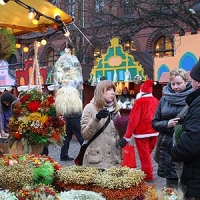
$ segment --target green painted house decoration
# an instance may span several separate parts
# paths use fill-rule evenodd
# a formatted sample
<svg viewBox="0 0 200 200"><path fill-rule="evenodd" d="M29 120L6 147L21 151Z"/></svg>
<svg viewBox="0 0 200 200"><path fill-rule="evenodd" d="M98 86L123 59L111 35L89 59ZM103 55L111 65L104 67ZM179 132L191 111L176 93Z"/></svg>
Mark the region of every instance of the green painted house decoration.
<svg viewBox="0 0 200 200"><path fill-rule="evenodd" d="M90 81L92 85L96 85L100 80L101 77L105 77L107 80L111 80L115 82L135 82L135 80L139 78L141 82L142 81L146 81L147 77L148 76L144 75L144 70L141 64L135 60L133 56L127 52L124 51L122 45L119 44L119 39L116 37L110 40L111 45L107 48L107 53L101 55L103 56L98 60L97 65L92 68L90 75Z"/></svg>

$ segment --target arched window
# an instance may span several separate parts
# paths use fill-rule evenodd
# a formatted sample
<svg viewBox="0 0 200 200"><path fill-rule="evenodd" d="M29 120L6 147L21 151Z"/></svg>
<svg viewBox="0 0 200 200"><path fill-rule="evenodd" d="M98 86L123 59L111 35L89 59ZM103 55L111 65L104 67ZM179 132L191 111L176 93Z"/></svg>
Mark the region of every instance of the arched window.
<svg viewBox="0 0 200 200"><path fill-rule="evenodd" d="M57 56L55 55L55 51L52 49L50 49L47 54L47 66L49 67L53 67L54 65L57 60Z"/></svg>
<svg viewBox="0 0 200 200"><path fill-rule="evenodd" d="M155 49L154 52L155 56L160 57L169 56L173 56L174 53L173 46L170 39L169 38L165 36L161 36L157 41L155 45Z"/></svg>
<svg viewBox="0 0 200 200"><path fill-rule="evenodd" d="M32 50L28 55L28 59L34 59L34 50Z"/></svg>
<svg viewBox="0 0 200 200"><path fill-rule="evenodd" d="M124 43L123 47L124 45L124 51L128 52L131 51L136 51L136 47L133 40L129 40L125 42Z"/></svg>

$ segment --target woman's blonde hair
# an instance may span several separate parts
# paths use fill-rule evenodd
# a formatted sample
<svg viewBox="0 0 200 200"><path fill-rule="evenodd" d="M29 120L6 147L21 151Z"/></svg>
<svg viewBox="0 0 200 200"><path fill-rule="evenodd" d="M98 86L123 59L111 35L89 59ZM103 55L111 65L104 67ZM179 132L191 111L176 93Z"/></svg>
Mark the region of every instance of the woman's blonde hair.
<svg viewBox="0 0 200 200"><path fill-rule="evenodd" d="M186 71L183 69L173 69L170 73L169 79L170 81L176 77L177 76L181 76L186 83L188 81L188 77Z"/></svg>
<svg viewBox="0 0 200 200"><path fill-rule="evenodd" d="M112 81L108 80L103 80L98 83L94 92L94 103L97 108L97 110L100 110L104 108L107 104L108 103L104 100L103 96L104 92L111 88L115 89L114 90L114 92L116 88L114 83ZM119 107L117 103L116 96L114 97L113 106L115 107L115 111L116 113L119 109Z"/></svg>

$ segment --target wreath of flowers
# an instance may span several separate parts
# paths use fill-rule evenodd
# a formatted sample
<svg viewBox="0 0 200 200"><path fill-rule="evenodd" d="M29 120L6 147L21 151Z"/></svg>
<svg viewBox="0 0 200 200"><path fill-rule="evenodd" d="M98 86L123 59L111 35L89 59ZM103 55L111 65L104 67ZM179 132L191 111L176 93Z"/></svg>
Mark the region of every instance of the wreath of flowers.
<svg viewBox="0 0 200 200"><path fill-rule="evenodd" d="M31 168L33 169L33 181L35 184L39 184L41 183L45 185L48 185L53 183L54 179L55 171L60 169L62 166L60 165L50 157L48 156L31 154L19 155L13 155L10 154L0 157L0 169L3 168L8 167L19 164L23 165L27 165Z"/></svg>
<svg viewBox="0 0 200 200"><path fill-rule="evenodd" d="M0 199L5 200L9 199L10 200L18 200L18 199L15 195L15 193L11 192L8 190L4 190L0 189Z"/></svg>
<svg viewBox="0 0 200 200"><path fill-rule="evenodd" d="M56 110L53 96L47 93L44 93L37 89L32 89L25 92L24 91L20 94L19 101L15 102L12 106L12 110L13 114L10 120L8 125L9 137L9 142L10 148L14 142L19 142L21 139L25 153L29 153L28 149L31 145L42 144L46 144L61 145L64 138L65 132L65 121L63 116L56 116Z"/></svg>
<svg viewBox="0 0 200 200"><path fill-rule="evenodd" d="M57 175L56 175L58 179L66 183L74 183L83 185L86 184L93 183L94 178L96 177L99 172L99 170L93 167L79 166L66 166L68 167L64 167L57 171Z"/></svg>
<svg viewBox="0 0 200 200"><path fill-rule="evenodd" d="M111 167L98 175L95 179L95 183L103 188L114 189L120 189L129 188L133 186L137 186L139 183L143 181L145 176L144 172L138 169L126 167Z"/></svg>
<svg viewBox="0 0 200 200"><path fill-rule="evenodd" d="M40 199L45 200L49 199L54 200L58 200L57 195L57 193L54 188L50 186L47 186L40 184L36 185L31 186L31 185L24 187L18 192L16 194L19 200L25 200Z"/></svg>
<svg viewBox="0 0 200 200"><path fill-rule="evenodd" d="M94 181L94 185L92 188L93 191L98 193L102 193L108 200L117 199L115 200L128 199L135 199L139 200L145 198L145 194L148 188L144 181L144 179L145 175L143 171L137 169L125 167L114 167L114 166L97 175Z"/></svg>
<svg viewBox="0 0 200 200"><path fill-rule="evenodd" d="M102 195L91 191L81 190L72 190L68 191L65 191L58 194L58 198L61 200L75 200L73 199L80 200L84 199L91 200L106 200Z"/></svg>

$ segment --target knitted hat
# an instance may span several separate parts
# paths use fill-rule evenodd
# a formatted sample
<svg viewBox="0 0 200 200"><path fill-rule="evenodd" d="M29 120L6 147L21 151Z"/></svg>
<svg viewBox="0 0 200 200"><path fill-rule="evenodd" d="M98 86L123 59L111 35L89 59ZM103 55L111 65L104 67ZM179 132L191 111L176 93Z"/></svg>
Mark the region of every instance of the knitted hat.
<svg viewBox="0 0 200 200"><path fill-rule="evenodd" d="M190 75L193 80L200 81L200 57L199 60L193 67L190 72Z"/></svg>
<svg viewBox="0 0 200 200"><path fill-rule="evenodd" d="M140 90L142 93L152 93L153 89L152 87L154 84L155 83L151 80L147 80L141 85Z"/></svg>

